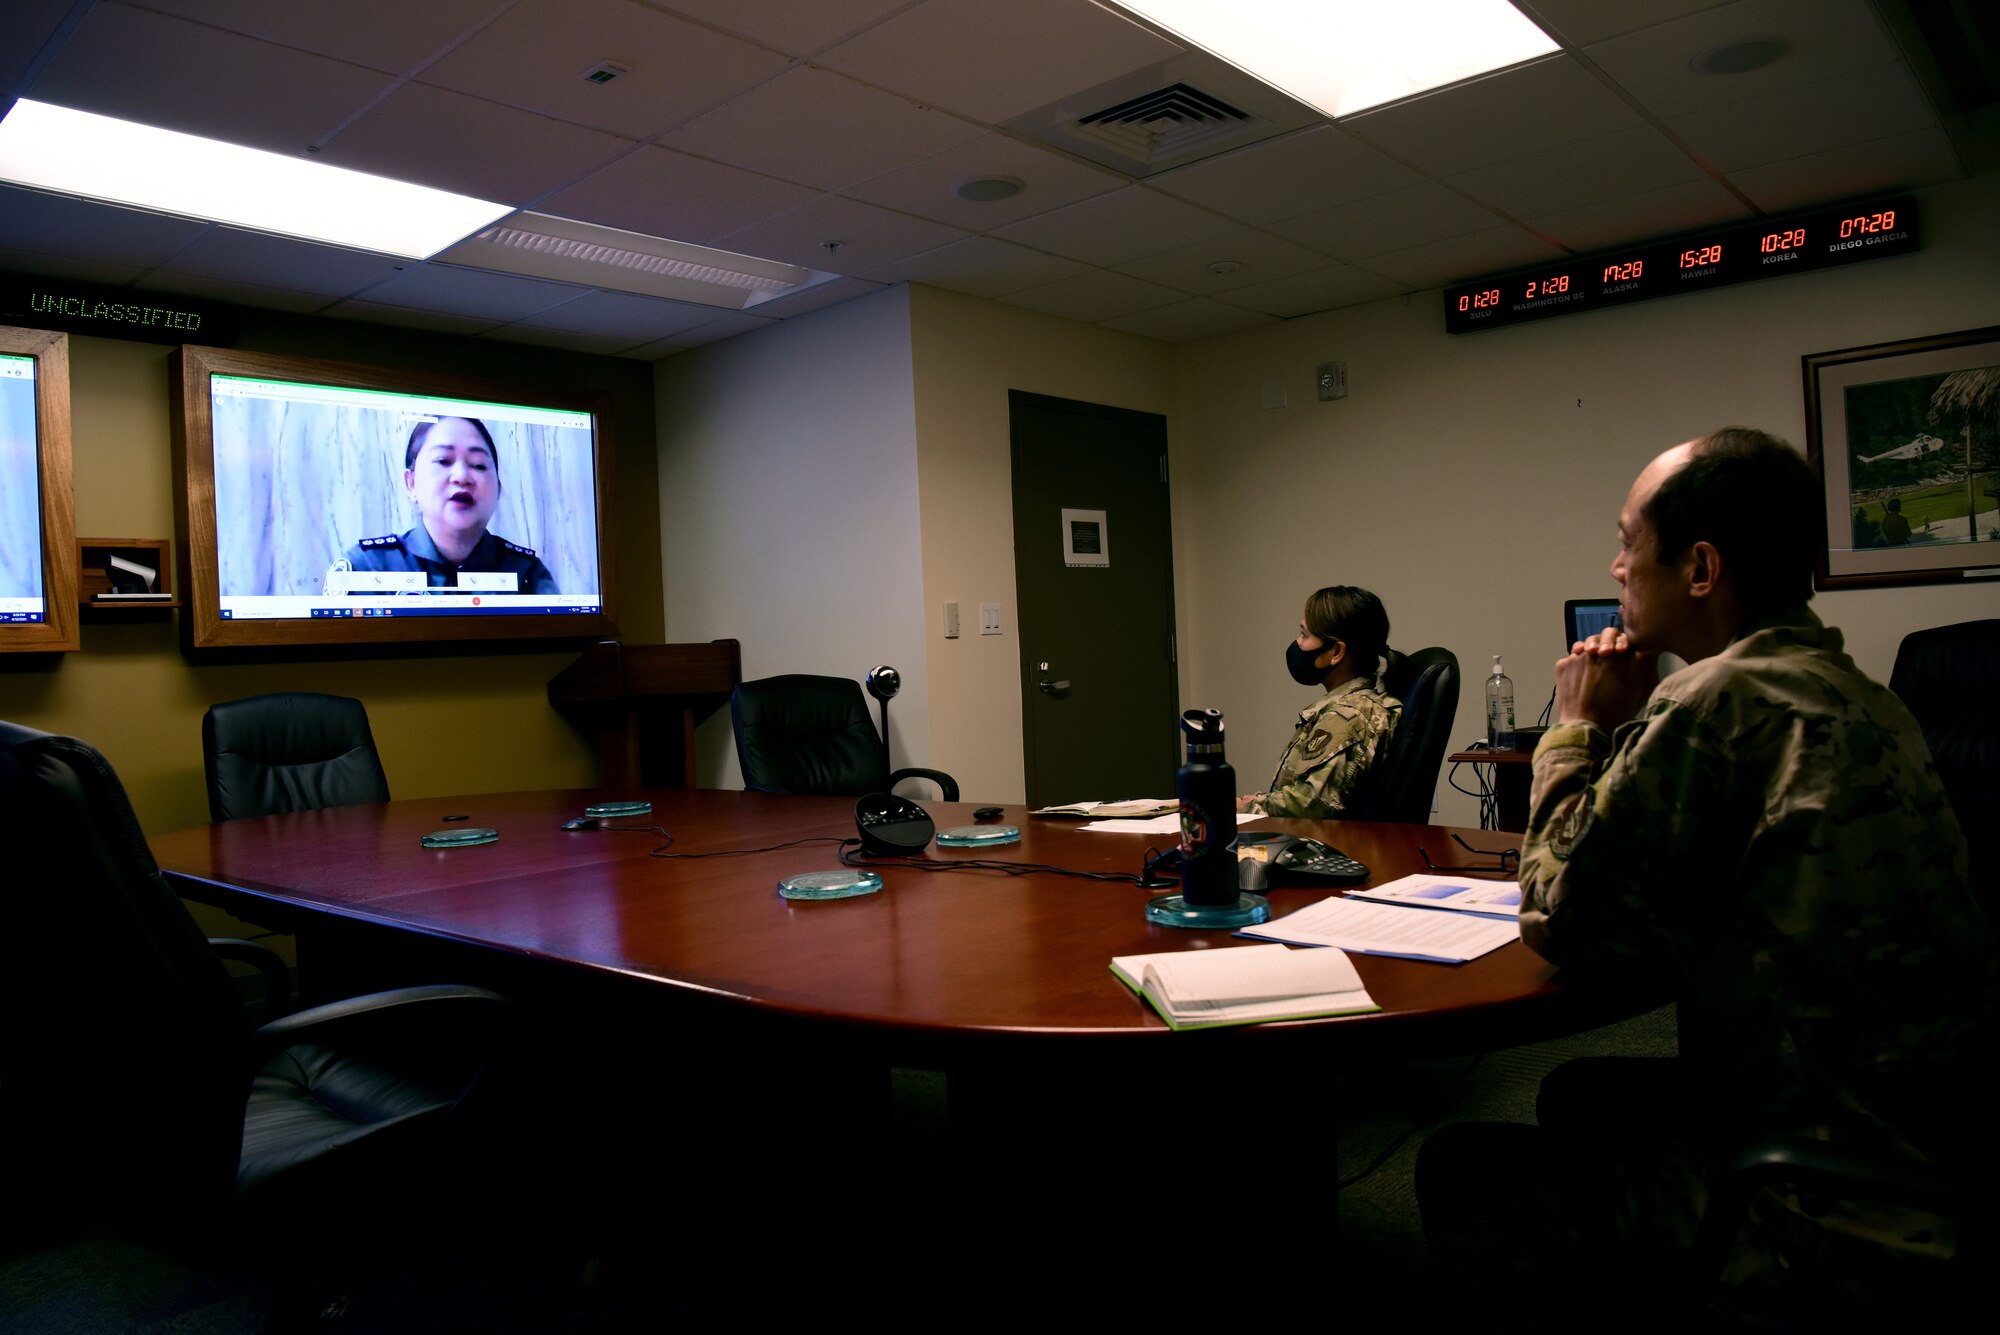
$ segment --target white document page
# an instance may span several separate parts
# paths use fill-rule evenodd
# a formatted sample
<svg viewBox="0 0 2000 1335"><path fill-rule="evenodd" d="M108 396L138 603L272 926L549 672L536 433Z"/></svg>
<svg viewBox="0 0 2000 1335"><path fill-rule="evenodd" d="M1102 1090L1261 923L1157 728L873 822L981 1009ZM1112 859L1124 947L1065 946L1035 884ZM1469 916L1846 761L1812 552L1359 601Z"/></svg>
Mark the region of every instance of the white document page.
<svg viewBox="0 0 2000 1335"><path fill-rule="evenodd" d="M1413 912L1399 905L1374 903L1334 896L1262 926L1241 929L1240 936L1449 963L1463 963L1519 938L1517 922L1503 922L1473 914Z"/></svg>
<svg viewBox="0 0 2000 1335"><path fill-rule="evenodd" d="M1498 920L1515 921L1522 900L1518 881L1416 874L1377 886L1349 892L1349 897L1435 909L1442 909L1478 914Z"/></svg>

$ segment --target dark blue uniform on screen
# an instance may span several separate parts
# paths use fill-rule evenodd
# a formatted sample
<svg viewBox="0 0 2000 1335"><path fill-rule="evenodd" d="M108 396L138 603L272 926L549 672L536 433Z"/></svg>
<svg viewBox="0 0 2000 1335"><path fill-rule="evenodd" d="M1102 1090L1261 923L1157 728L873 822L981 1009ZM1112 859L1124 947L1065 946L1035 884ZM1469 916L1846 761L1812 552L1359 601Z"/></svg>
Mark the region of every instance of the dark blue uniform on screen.
<svg viewBox="0 0 2000 1335"><path fill-rule="evenodd" d="M454 564L441 556L423 524L401 534L366 538L347 550L344 558L355 571L424 572L429 587L455 587L460 571L512 573L518 577L518 593L555 596L560 592L550 572L532 549L520 546L487 531L464 562Z"/></svg>

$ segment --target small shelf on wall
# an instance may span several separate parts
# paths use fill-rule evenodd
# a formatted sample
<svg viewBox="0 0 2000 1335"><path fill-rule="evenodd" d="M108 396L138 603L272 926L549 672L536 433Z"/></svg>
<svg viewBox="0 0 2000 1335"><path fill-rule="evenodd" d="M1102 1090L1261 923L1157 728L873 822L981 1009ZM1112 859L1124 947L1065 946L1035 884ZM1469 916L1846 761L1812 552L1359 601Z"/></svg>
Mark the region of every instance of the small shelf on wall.
<svg viewBox="0 0 2000 1335"><path fill-rule="evenodd" d="M78 599L84 611L122 616L139 611L178 608L181 599L172 591L172 544L170 539L129 538L79 538L77 542L79 562ZM111 561L114 557L123 562L154 571L150 589L163 597L125 597L107 596L115 593Z"/></svg>

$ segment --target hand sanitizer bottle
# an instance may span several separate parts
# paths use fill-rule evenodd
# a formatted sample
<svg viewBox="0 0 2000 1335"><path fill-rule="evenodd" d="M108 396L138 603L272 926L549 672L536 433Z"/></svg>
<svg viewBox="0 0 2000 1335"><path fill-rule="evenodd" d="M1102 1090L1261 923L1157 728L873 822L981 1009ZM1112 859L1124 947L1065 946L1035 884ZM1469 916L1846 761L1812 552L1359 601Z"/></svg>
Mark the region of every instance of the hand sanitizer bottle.
<svg viewBox="0 0 2000 1335"><path fill-rule="evenodd" d="M1486 708L1489 749L1512 751L1517 748L1513 684L1503 672L1500 655L1494 655L1492 670L1486 684Z"/></svg>

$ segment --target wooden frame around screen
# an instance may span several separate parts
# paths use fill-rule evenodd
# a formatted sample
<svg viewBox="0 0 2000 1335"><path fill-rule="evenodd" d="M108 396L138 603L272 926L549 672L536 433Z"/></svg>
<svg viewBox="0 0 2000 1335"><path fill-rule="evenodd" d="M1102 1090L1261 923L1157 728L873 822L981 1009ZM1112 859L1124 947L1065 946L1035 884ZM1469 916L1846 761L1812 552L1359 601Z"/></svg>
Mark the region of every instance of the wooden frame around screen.
<svg viewBox="0 0 2000 1335"><path fill-rule="evenodd" d="M170 381L175 507L179 533L183 642L193 650L286 646L338 647L350 645L481 640L508 641L599 639L616 635L615 539L611 489L613 460L608 424L610 406L600 396L570 391L542 391L457 377L294 357L185 346L172 353ZM410 393L588 411L595 422L594 480L601 612L534 616L225 620L220 615L213 431L209 378L215 374L249 376L380 391Z"/></svg>
<svg viewBox="0 0 2000 1335"><path fill-rule="evenodd" d="M43 623L0 623L0 651L63 652L79 650L78 559L75 539L70 388L67 353L67 333L0 325L0 353L35 357L43 583L46 618Z"/></svg>
<svg viewBox="0 0 2000 1335"><path fill-rule="evenodd" d="M2000 509L1983 509L1980 502L2000 494L2000 325L1803 356L1807 457L1821 478L1827 538L1818 555L1814 587L1821 589L1955 582L2000 576ZM1906 503L1932 503L1942 514L1931 521L1903 512ZM1871 480L1863 470L1886 461L1888 476ZM1962 486L1972 498L1959 515L1955 493ZM1897 528L1888 532L1890 499L1897 503ZM1893 437L1885 433L1891 421L1900 429Z"/></svg>

